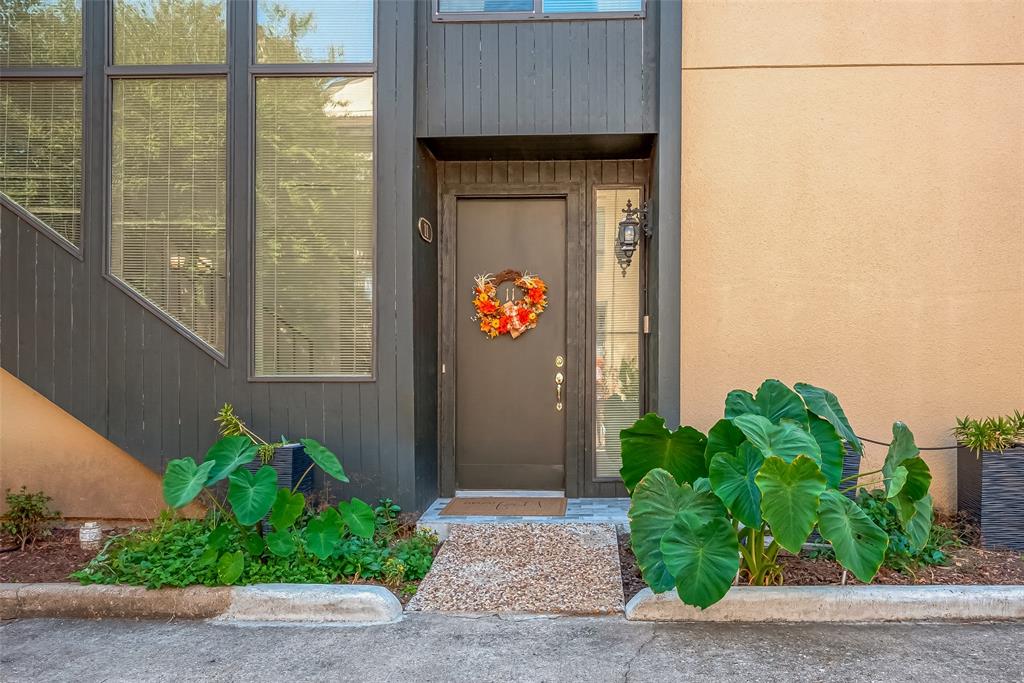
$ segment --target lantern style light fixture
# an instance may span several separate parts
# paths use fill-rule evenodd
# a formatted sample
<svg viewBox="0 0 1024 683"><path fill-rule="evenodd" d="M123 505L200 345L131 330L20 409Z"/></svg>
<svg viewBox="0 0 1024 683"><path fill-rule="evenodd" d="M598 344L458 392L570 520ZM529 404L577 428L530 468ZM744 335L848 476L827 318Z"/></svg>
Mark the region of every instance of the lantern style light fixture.
<svg viewBox="0 0 1024 683"><path fill-rule="evenodd" d="M627 199L627 207L621 210L625 215L618 225L616 256L624 278L642 238L649 238L652 233L647 220L647 209L645 204L641 207L632 207L631 199Z"/></svg>

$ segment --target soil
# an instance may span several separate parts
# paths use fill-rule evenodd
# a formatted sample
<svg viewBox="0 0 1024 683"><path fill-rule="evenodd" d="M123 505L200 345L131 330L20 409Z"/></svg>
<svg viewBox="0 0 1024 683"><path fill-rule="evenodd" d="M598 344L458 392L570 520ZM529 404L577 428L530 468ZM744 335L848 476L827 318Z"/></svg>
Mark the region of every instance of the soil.
<svg viewBox="0 0 1024 683"><path fill-rule="evenodd" d="M77 529L55 529L52 536L27 545L23 552L10 537L4 537L0 543L0 582L34 583L45 582L62 582L71 581L68 577L71 573L85 566L96 554L96 550L83 550L79 545ZM105 540L116 533L121 533L126 530L105 530L103 534Z"/></svg>
<svg viewBox="0 0 1024 683"><path fill-rule="evenodd" d="M957 548L947 548L948 561L946 565L921 566L912 573L902 573L882 566L872 583L887 585L955 585L1024 585L1024 556L1020 551L984 549L972 544ZM786 585L841 585L844 581L844 569L835 560L804 555L794 556L783 551L778 555ZM624 594L627 601L645 586L630 545L628 534L621 534L619 540L620 559ZM967 542L977 543L977 532L971 528L962 528L960 537ZM851 585L860 583L848 572L844 582Z"/></svg>

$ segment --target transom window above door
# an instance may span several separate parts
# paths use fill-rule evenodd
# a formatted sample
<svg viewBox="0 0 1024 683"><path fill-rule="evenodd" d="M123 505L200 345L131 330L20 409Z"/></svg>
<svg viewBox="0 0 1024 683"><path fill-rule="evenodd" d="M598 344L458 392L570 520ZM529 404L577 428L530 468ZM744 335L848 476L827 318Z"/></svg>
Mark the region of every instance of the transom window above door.
<svg viewBox="0 0 1024 683"><path fill-rule="evenodd" d="M539 20L597 18L603 19L618 18L642 18L645 14L646 0L434 0L434 20L453 22L509 20Z"/></svg>

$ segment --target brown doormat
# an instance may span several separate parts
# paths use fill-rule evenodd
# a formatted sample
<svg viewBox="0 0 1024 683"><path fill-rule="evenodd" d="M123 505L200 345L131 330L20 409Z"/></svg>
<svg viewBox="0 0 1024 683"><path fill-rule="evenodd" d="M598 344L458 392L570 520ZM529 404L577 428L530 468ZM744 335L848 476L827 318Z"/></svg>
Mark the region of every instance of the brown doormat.
<svg viewBox="0 0 1024 683"><path fill-rule="evenodd" d="M480 497L476 498L456 497L451 500L440 513L443 516L565 516L567 502L564 497Z"/></svg>

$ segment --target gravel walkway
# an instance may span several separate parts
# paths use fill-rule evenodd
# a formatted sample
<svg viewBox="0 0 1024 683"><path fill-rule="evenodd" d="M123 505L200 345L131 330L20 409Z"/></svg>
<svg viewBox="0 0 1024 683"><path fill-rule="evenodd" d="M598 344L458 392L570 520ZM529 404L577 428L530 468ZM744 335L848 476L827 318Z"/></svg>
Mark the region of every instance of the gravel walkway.
<svg viewBox="0 0 1024 683"><path fill-rule="evenodd" d="M615 526L608 524L497 524L453 525L448 540L442 547L431 569L407 607L412 611L492 613L497 612L591 615L622 613L623 597Z"/></svg>

